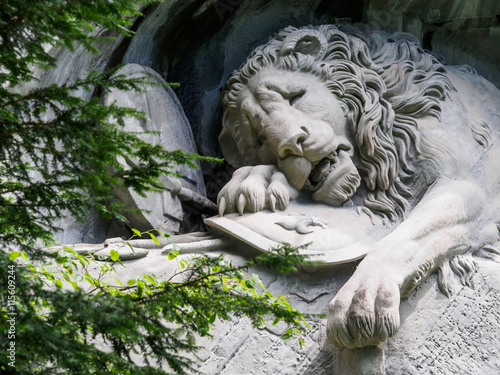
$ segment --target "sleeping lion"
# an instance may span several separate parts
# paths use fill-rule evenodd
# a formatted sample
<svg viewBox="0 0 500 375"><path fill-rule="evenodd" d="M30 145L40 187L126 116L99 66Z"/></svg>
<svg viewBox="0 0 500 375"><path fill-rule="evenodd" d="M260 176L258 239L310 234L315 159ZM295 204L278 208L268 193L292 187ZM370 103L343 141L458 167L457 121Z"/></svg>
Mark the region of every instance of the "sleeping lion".
<svg viewBox="0 0 500 375"><path fill-rule="evenodd" d="M218 197L219 213L271 210L282 210L300 194L332 208L353 205L364 206L363 210L396 223L396 229L374 245L349 280L330 303L327 331L329 339L335 346L352 348L378 344L397 332L399 325L399 302L437 269L440 289L449 296L452 292L454 272L466 285L476 266L470 254L480 254L498 260L500 208L500 91L468 67L445 66L434 56L424 51L413 36L401 33L393 35L359 26L345 26L340 30L331 24L317 27L285 28L267 43L255 49L240 68L230 76L223 94L223 129L219 139L224 154L229 163L238 168Z"/></svg>

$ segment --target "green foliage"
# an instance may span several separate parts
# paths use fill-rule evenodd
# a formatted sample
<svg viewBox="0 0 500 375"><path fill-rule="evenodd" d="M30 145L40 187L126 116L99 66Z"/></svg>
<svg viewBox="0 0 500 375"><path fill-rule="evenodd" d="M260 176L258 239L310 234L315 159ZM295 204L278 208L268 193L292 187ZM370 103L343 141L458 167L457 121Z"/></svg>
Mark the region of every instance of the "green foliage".
<svg viewBox="0 0 500 375"><path fill-rule="evenodd" d="M83 217L90 208L97 209L104 217L122 219L120 213L123 209L119 203L112 205L105 204L112 195L112 186L124 186L142 193L158 185L158 177L163 174L170 174L174 164L185 164L194 166L195 155L186 155L181 152L168 152L158 145L154 146L144 141L136 135L121 130L125 118L131 116L141 118L143 114L129 108L102 105L97 97L87 100L72 95L73 90L83 87L89 89L98 85L106 89L115 88L139 90L145 79L130 80L123 76L112 76L114 70L104 73L91 72L86 79L78 80L70 87L59 87L54 85L36 90L25 96L14 94L15 99L0 104L0 241L22 244L36 238L50 238L50 234L56 229L51 223L66 210L76 217ZM141 161L132 167L119 162L119 157Z"/></svg>
<svg viewBox="0 0 500 375"><path fill-rule="evenodd" d="M270 269L276 270L282 273L288 273L297 271L296 265L304 264L305 259L304 256L299 253L300 250L306 248L310 245L308 244L295 248L287 243L283 243L280 247L276 248L273 252L269 252L264 254L258 258L255 262L260 265L264 266ZM253 261L250 261L251 265L252 265Z"/></svg>
<svg viewBox="0 0 500 375"><path fill-rule="evenodd" d="M145 115L130 108L103 105L94 93L111 89L144 90L148 83L145 78L133 79L114 74L116 70L90 73L85 77L62 86L53 85L26 90L22 87L35 87L34 68L53 69L56 61L48 51L54 45L73 49L76 43L96 53L95 24L126 36L132 34L127 29L139 13L137 9L151 1L125 0L5 0L0 2L0 343L0 373L7 374L11 370L4 347L15 341L15 374L164 374L157 365L166 363L173 373L182 374L192 371L193 362L180 353L191 354L196 351L195 335L208 335L216 319L226 320L234 316L247 316L255 327L262 325L266 315L291 325L282 337L286 339L301 329L302 315L289 305L285 297L270 294L256 275L245 276L243 271L254 265L263 265L281 271L293 270L293 264L305 261L295 250L285 246L273 254L260 257L241 267L234 267L222 257L179 258L179 248L174 248L163 260L179 261L180 271L166 280L145 273L130 280L120 280L115 273L115 266L120 263L120 251L112 251L106 264L67 248L50 255L36 250L35 243L40 240L51 243L56 229L55 220L70 214L83 220L92 208L108 218L123 219L124 206L107 203L115 186L125 186L141 193L158 188L160 175L171 173L175 164L193 165L198 156L166 151L143 141L138 135L122 131L126 117L141 118ZM130 358L139 353L148 366L138 366ZM15 337L11 340L8 321L15 315ZM96 345L96 340L104 341L111 350L104 350ZM118 158L134 160L133 167L118 162ZM154 233L150 232L146 236L159 243ZM141 237L146 233L134 231L134 236ZM88 101L80 95L87 92Z"/></svg>
<svg viewBox="0 0 500 375"><path fill-rule="evenodd" d="M156 1L138 0L117 0L111 1L77 0L73 1L61 0L5 0L0 2L0 63L2 67L0 78L0 84L3 88L1 92L2 98L11 95L5 88L5 84L12 86L32 80L33 65L49 68L54 67L55 59L48 51L48 46L64 46L72 50L76 42L92 52L99 53L95 44L103 39L90 34L98 25L128 36L132 34L128 29L136 16L141 15L137 8Z"/></svg>
<svg viewBox="0 0 500 375"><path fill-rule="evenodd" d="M11 87L20 83L33 81L33 66L55 67L55 59L47 52L50 46L65 46L73 49L74 43L79 43L96 53L95 42L100 39L90 33L96 23L126 35L131 35L127 28L138 14L136 6L150 2L133 0L107 1L73 1L7 0L0 3L0 241L18 246L28 246L24 249L30 252L30 245L37 239L50 240L56 228L52 223L66 211L78 218L83 218L92 207L105 217L123 220L124 208L118 203L106 204L112 193L113 186L122 186L134 189L141 194L158 186L158 176L170 173L176 164L185 164L195 167L196 155L186 155L179 151L168 152L158 145L154 146L142 140L138 135L122 131L126 117L143 118L144 114L133 109L101 104L100 99L95 96L88 101L75 93L88 91L90 96L95 89L143 90L149 82L147 78L129 79L122 75L114 75L116 69L100 73L92 70L86 77L63 86L54 85L33 89L25 94ZM119 163L118 158L138 160L133 167Z"/></svg>
<svg viewBox="0 0 500 375"><path fill-rule="evenodd" d="M258 257L243 266L234 266L222 256L209 256L184 258L178 262L178 271L164 279L145 273L129 280L121 280L116 277L116 267L119 263L119 249L111 257L112 263L98 262L92 255L84 256L67 247L54 253L55 261L44 264L30 260L25 253L0 254L0 268L7 269L16 260L17 331L18 342L16 357L16 370L18 374L45 374L58 369L70 374L166 374L156 366L166 363L174 374L193 373L193 361L185 355L196 352L195 337L208 335L216 319L228 320L234 317L247 317L255 327L263 327L265 316L273 316L275 323L282 321L290 325L281 338L287 339L303 331L306 325L300 312L292 308L284 296L272 296L255 273L249 276L244 273L251 265L269 264L269 255ZM280 270L291 265L291 260L304 262L304 258L286 245L270 253ZM133 353L140 354L147 366L138 366L130 359ZM100 349L94 345L95 340L104 341L112 351ZM2 306L7 306L7 287L1 291ZM6 273L1 273L0 285L6 286L8 282ZM7 307L0 310L4 321L9 318ZM282 255L285 246L290 257ZM172 262L177 256L173 255L168 257ZM6 359L0 358L0 367Z"/></svg>

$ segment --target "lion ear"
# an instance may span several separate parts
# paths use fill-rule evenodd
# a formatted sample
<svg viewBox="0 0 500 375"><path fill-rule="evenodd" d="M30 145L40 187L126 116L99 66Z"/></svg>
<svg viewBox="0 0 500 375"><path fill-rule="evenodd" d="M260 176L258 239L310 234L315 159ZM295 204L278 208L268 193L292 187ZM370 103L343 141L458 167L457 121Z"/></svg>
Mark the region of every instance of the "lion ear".
<svg viewBox="0 0 500 375"><path fill-rule="evenodd" d="M285 56L295 52L313 56L318 60L323 59L326 54L328 46L328 42L323 34L316 30L306 29L302 29L291 33L284 40L280 50L280 56Z"/></svg>

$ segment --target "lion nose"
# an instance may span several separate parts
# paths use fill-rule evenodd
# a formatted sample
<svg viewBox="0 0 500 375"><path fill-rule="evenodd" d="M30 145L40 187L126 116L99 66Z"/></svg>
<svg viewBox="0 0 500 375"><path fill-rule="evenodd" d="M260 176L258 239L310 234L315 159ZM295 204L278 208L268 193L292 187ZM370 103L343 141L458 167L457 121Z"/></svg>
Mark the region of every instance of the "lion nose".
<svg viewBox="0 0 500 375"><path fill-rule="evenodd" d="M285 158L288 156L293 155L304 156L303 143L308 139L308 134L305 128L302 127L295 132L282 134L278 147L278 153L280 158Z"/></svg>

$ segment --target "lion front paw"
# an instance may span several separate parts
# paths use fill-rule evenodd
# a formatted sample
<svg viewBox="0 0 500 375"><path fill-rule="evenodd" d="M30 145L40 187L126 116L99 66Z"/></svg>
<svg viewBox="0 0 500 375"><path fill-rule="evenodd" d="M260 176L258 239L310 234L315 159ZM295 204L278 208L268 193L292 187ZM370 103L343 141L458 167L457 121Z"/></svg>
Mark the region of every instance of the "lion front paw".
<svg viewBox="0 0 500 375"><path fill-rule="evenodd" d="M337 347L356 348L373 345L377 345L395 334L399 328L399 315L400 293L397 283L391 281L381 276L375 277L371 276L361 277L355 274L352 279L348 281L331 302L329 306L329 313L327 327L327 334L331 343Z"/></svg>
<svg viewBox="0 0 500 375"><path fill-rule="evenodd" d="M298 191L290 185L282 172L275 165L261 165L253 167L243 167L236 170L231 179L220 192L218 196L218 205L220 217L225 213L238 212L241 216L244 211L258 212L268 208L274 212L276 208L283 210L287 207L290 200L296 198Z"/></svg>

